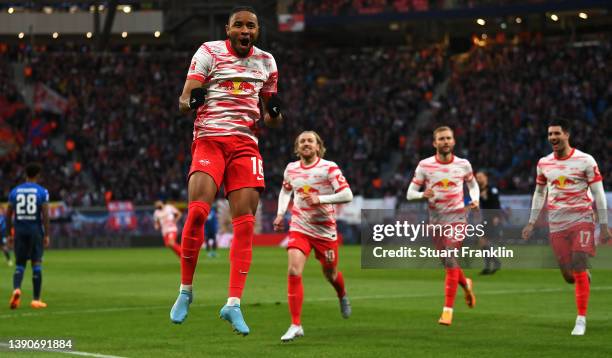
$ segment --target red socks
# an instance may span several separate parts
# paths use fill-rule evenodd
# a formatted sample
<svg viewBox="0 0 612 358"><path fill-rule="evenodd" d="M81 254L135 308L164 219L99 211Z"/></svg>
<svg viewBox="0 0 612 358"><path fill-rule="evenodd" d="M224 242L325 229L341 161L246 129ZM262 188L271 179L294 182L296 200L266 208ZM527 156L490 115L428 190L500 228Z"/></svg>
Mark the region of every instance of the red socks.
<svg viewBox="0 0 612 358"><path fill-rule="evenodd" d="M461 268L457 268L458 272L458 284L464 287L467 285L466 279L463 271Z"/></svg>
<svg viewBox="0 0 612 358"><path fill-rule="evenodd" d="M180 258L181 256L181 247L178 243L174 243L174 245L170 246L170 249L172 249L176 255Z"/></svg>
<svg viewBox="0 0 612 358"><path fill-rule="evenodd" d="M304 293L303 292L302 277L300 276L288 275L288 301L289 309L292 319L292 324L299 325L301 324L301 313Z"/></svg>
<svg viewBox="0 0 612 358"><path fill-rule="evenodd" d="M334 288L336 291L338 298L341 298L345 296L346 292L345 293L345 288L343 276L341 272L338 272L337 275L336 279L332 284Z"/></svg>
<svg viewBox="0 0 612 358"><path fill-rule="evenodd" d="M200 249L204 241L204 226L210 210L210 206L206 202L194 201L189 203L187 218L183 229L181 246L180 250L181 254L181 283L184 285L191 285L196 267Z"/></svg>
<svg viewBox="0 0 612 358"><path fill-rule="evenodd" d="M587 272L583 271L584 272L574 272L575 284L575 297L578 314L582 316L586 316L587 309L590 290L590 285Z"/></svg>
<svg viewBox="0 0 612 358"><path fill-rule="evenodd" d="M234 237L231 244L230 253L230 268L229 291L228 297L234 297L241 298L252 259L252 242L254 229L255 217L251 213L234 218L232 221L234 232Z"/></svg>
<svg viewBox="0 0 612 358"><path fill-rule="evenodd" d="M462 270L458 268L446 268L445 289L445 302L444 307L452 308L454 305L455 298L458 285L459 277L459 272Z"/></svg>

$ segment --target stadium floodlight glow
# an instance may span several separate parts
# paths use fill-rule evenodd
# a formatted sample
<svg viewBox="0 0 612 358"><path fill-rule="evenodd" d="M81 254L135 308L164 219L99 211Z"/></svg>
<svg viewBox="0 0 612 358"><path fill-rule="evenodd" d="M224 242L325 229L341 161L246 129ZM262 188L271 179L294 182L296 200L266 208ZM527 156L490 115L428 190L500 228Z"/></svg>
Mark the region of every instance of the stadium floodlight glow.
<svg viewBox="0 0 612 358"><path fill-rule="evenodd" d="M161 32L159 31L155 31L154 33L154 37L159 38L161 34Z"/></svg>
<svg viewBox="0 0 612 358"><path fill-rule="evenodd" d="M50 6L47 6L43 7L43 12L46 14L52 14L53 12L53 8Z"/></svg>
<svg viewBox="0 0 612 358"><path fill-rule="evenodd" d="M88 32L87 31L86 36L88 39L91 38L92 38L92 32Z"/></svg>
<svg viewBox="0 0 612 358"><path fill-rule="evenodd" d="M588 15L584 12L580 12L579 15L579 17L582 19L586 19L584 20L588 19Z"/></svg>
<svg viewBox="0 0 612 358"><path fill-rule="evenodd" d="M481 26L483 26L487 23L486 22L484 19L480 18L476 20L476 23Z"/></svg>
<svg viewBox="0 0 612 358"><path fill-rule="evenodd" d="M56 39L59 37L59 33L57 32L53 32L52 36L55 40Z"/></svg>
<svg viewBox="0 0 612 358"><path fill-rule="evenodd" d="M559 18L556 14L552 14L550 17L552 21L556 21L555 22L559 20Z"/></svg>
<svg viewBox="0 0 612 358"><path fill-rule="evenodd" d="M99 5L98 7L98 11L100 12L104 11L105 7L104 5Z"/></svg>
<svg viewBox="0 0 612 358"><path fill-rule="evenodd" d="M506 29L507 28L507 24L505 23L501 23L500 25L501 29Z"/></svg>
<svg viewBox="0 0 612 358"><path fill-rule="evenodd" d="M518 17L516 17L515 21L517 24L521 24L522 22L522 18Z"/></svg>
<svg viewBox="0 0 612 358"><path fill-rule="evenodd" d="M23 39L25 35L24 32L20 32L18 35L19 40L20 39Z"/></svg>
<svg viewBox="0 0 612 358"><path fill-rule="evenodd" d="M489 36L485 33L484 32L481 36L481 38L486 40L488 37Z"/></svg>
<svg viewBox="0 0 612 358"><path fill-rule="evenodd" d="M121 38L127 38L128 34L128 32L124 32L126 31L122 32L121 36L123 37Z"/></svg>
<svg viewBox="0 0 612 358"><path fill-rule="evenodd" d="M127 5L126 4L123 8L123 12L127 14L131 12L132 8L131 10L131 6Z"/></svg>
<svg viewBox="0 0 612 358"><path fill-rule="evenodd" d="M14 9L13 7L9 7L7 11L9 14L13 14L14 13Z"/></svg>

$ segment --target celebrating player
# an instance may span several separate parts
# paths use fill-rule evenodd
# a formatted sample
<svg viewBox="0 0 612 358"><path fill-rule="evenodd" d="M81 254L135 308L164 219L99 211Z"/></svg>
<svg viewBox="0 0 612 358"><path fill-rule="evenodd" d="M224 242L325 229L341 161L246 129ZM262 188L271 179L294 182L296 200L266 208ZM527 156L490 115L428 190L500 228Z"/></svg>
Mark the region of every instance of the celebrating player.
<svg viewBox="0 0 612 358"><path fill-rule="evenodd" d="M283 231L284 217L293 193L294 201L289 231L288 254L288 300L292 323L286 333L281 337L281 341L289 341L304 335L301 323L301 314L303 298L302 273L309 253L314 250L315 256L321 263L324 275L336 291L340 304L341 315L347 319L351 313L350 303L346 294L343 276L337 268L338 260L338 245L334 204L350 202L353 196L349 186L336 163L322 159L326 150L323 142L318 134L312 131L304 131L295 139L294 152L300 159L287 165L284 174L284 181L279 195L277 216L273 223L275 231Z"/></svg>
<svg viewBox="0 0 612 358"><path fill-rule="evenodd" d="M263 163L253 131L260 116L260 102L263 110L264 123L269 126L278 126L282 120L280 100L276 96L278 75L275 61L272 55L253 46L259 35L258 17L252 7L239 7L232 10L226 28L227 40L207 42L201 45L193 57L179 102L179 108L182 114L197 109L197 117L194 124L194 140L192 146L192 160L188 182L189 208L182 235L181 252L181 284L178 297L170 313L172 323L182 323L187 315L189 305L193 299L192 282L200 249L204 240L204 226L210 210L210 206L222 184L229 202L234 232L230 253L230 267L229 290L227 303L220 311L221 318L229 321L236 332L245 336L250 332L240 309L240 301L252 258L252 241L256 209L258 205L260 192L264 187Z"/></svg>
<svg viewBox="0 0 612 358"><path fill-rule="evenodd" d="M182 215L178 209L172 205L159 200L155 202L156 209L154 213L154 226L156 230L161 230L165 246L173 250L179 258L181 254L180 245L176 242L177 238L177 225Z"/></svg>
<svg viewBox="0 0 612 358"><path fill-rule="evenodd" d="M595 254L594 222L592 205L594 196L601 228L601 241L604 242L610 238L611 234L607 224L607 205L601 175L593 156L571 147L569 143L570 131L570 124L565 118L551 121L548 127L548 141L552 146L553 152L539 160L537 167L536 187L533 198L530 218L522 233L523 239L527 240L531 235L541 210L547 201L548 218L550 233L550 242L565 281L575 285L575 298L577 309L577 316L572 335L584 335L586 330L586 315L590 290L590 280L588 272L588 257Z"/></svg>
<svg viewBox="0 0 612 358"><path fill-rule="evenodd" d="M49 218L48 207L49 195L47 190L38 184L42 167L38 164L32 163L26 166L26 182L15 187L9 194L9 202L7 210L7 229L10 234L13 223L14 214L14 237L9 236L9 247L14 246L15 253L16 267L13 277L13 291L10 301L10 308L15 309L20 306L21 286L27 262L30 259L32 267L33 299L30 306L35 309L46 308L47 304L41 301L42 277L42 264L43 250L50 244L49 231Z"/></svg>
<svg viewBox="0 0 612 358"><path fill-rule="evenodd" d="M471 164L467 160L456 157L453 153L455 142L453 131L448 126L442 126L435 129L433 133L433 145L436 150L436 154L419 162L412 180L407 192L407 200L413 200L426 199L428 202L430 217L429 223L436 225L452 225L456 228L463 226L467 221L464 200L464 183L467 184L471 201L467 208L478 209L479 201L479 188L472 172ZM445 302L442 314L438 322L442 325L450 325L452 322L454 302L458 284L463 288L468 307L473 308L476 302L471 279L466 278L455 257L442 258L446 269L445 288ZM433 238L435 247L439 250L452 249L461 247L463 241L455 237L438 236ZM426 186L424 192L419 191L422 186Z"/></svg>
<svg viewBox="0 0 612 358"><path fill-rule="evenodd" d="M480 197L480 209L482 209L483 222L486 222L485 226L485 236L480 238L478 243L481 248L485 250L491 249L492 245L491 240L500 238L502 228L501 215L501 206L499 198L499 190L495 187L489 186L489 181L487 173L481 170L476 173L476 179L479 185ZM495 274L501 267L501 261L496 257L484 256L485 266L481 273L483 275Z"/></svg>

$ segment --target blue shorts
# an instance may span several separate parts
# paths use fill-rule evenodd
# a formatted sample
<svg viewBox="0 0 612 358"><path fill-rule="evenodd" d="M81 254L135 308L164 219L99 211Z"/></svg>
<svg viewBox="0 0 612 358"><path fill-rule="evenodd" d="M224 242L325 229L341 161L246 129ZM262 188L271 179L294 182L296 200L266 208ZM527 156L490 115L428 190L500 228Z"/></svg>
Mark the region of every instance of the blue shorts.
<svg viewBox="0 0 612 358"><path fill-rule="evenodd" d="M43 246L43 233L21 232L16 231L14 241L14 249L16 262L20 262L30 260L33 262L42 262L44 244Z"/></svg>

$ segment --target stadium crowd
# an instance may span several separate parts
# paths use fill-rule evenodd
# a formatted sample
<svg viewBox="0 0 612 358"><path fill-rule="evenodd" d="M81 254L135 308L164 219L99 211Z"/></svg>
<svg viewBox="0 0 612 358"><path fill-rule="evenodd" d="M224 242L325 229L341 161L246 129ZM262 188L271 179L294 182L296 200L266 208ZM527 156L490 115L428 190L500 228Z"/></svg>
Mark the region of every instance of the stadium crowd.
<svg viewBox="0 0 612 358"><path fill-rule="evenodd" d="M419 159L431 155L430 130L437 123L448 123L456 129L459 155L468 157L476 169L487 168L500 188L507 192L528 192L533 186L534 167L538 158L549 151L545 135L546 121L552 116L561 115L577 121L573 142L582 149L594 155L604 174L611 171L610 143L605 134L610 132L610 104L612 88L607 81L612 67L609 41L599 46L571 47L564 43L543 44L501 45L475 49L451 61L441 47L433 46L419 51L397 48L374 48L315 51L307 49L272 47L281 74L279 88L286 110L286 121L281 129L259 128L260 147L265 163L267 198L275 198L286 163L293 159L293 139L304 129L316 129L326 141L329 159L338 162L355 193L371 197L390 195L403 197L409 179ZM107 54L96 54L84 48L40 51L31 55L29 83L43 83L64 97L68 103L66 112L60 115L27 108L16 90L1 91L0 100L19 104L19 110L2 117L2 122L10 124L23 137L23 147L17 158L2 160L2 197L17 182L23 163L36 158L45 164L45 182L53 200L64 200L70 205L102 205L110 198L148 204L160 197L177 200L186 199L185 176L189 166L193 118L177 114L177 101L191 56L191 52L128 50ZM418 112L431 107L434 88L450 74L449 84L433 111L431 126L421 129L420 135L411 137ZM405 153L397 171L387 180L381 179L392 150ZM11 85L9 64L5 63L0 67L4 88ZM608 189L612 178L605 175Z"/></svg>

